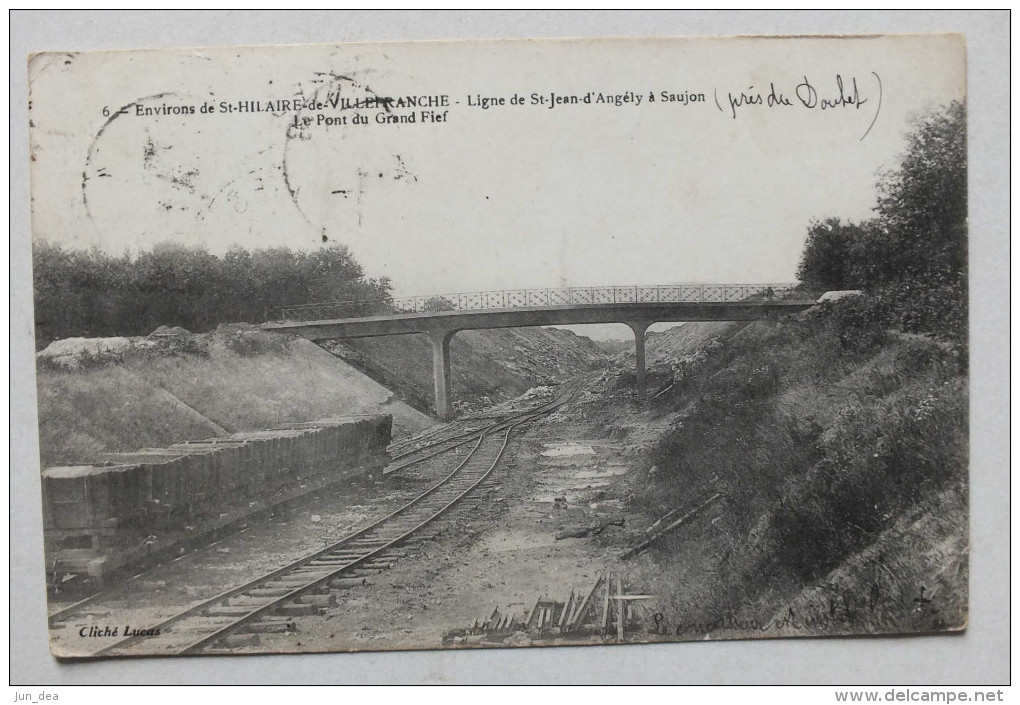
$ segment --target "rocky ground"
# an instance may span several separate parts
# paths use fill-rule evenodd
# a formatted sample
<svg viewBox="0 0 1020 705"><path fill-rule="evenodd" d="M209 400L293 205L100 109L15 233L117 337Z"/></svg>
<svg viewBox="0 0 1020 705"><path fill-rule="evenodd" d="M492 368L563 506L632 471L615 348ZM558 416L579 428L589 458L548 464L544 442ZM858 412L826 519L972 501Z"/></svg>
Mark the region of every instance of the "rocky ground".
<svg viewBox="0 0 1020 705"><path fill-rule="evenodd" d="M587 398L526 429L512 446L512 458L502 466L491 487L478 503L468 503L441 522L433 539L416 544L407 557L370 580L372 586L343 592L338 607L323 618L310 618L299 623L296 634L266 636L253 650L353 650L556 644L561 643L603 643L601 635L582 633L571 637L557 634L464 634L475 622L497 610L523 619L539 598L563 601L572 591L585 592L607 571L627 575L620 555L637 539L647 522L627 515L628 486L644 470L636 444L592 435L597 395L589 392ZM626 640L643 640L648 635L643 623L652 624L650 613L646 621L638 614L627 626Z"/></svg>
<svg viewBox="0 0 1020 705"><path fill-rule="evenodd" d="M623 624L623 642L958 629L966 608L966 554L965 508L953 487L933 494L887 525L873 541L817 577L799 577L770 568L763 532L770 515L753 508L754 498L781 485L760 470L778 467L778 456L758 457L775 429L757 406L724 405L733 415L699 435L680 433L700 420L693 405L713 403L711 382L728 373L704 369L705 355L722 367L745 359L725 352L751 334L771 335L769 328L750 329L744 324L690 324L649 340L649 400L639 403L633 394L633 361L622 353L600 371L589 372L582 393L555 413L518 430L494 476L405 547L404 556L367 578L367 584L334 591L335 605L294 620L294 629L235 646L237 652L298 652L610 643L621 640L616 615L605 621L605 604L621 594L633 599ZM430 462L371 479L226 540L206 552L146 574L95 606L82 625L129 618L139 627L225 589L243 583L389 513L449 472L452 458L441 456ZM552 397L557 384L530 390L521 401L462 416L461 425L476 427L486 418ZM596 604L573 631L560 626L575 618L578 601L570 595L591 595ZM527 629L510 628L540 610L549 604L551 623ZM739 445L742 422L759 431L757 450ZM663 464L663 447L672 460L692 457L698 461L680 472ZM626 554L670 526L646 553ZM707 377L706 387L689 385L695 372ZM814 381L805 387L805 399L819 398ZM53 638L66 644L74 629L64 629ZM747 380L723 386L740 394ZM456 425L425 432L457 434ZM779 400L790 407L790 393Z"/></svg>
<svg viewBox="0 0 1020 705"><path fill-rule="evenodd" d="M511 443L510 452L486 487L440 520L407 547L407 555L357 588L337 590L338 604L321 615L298 618L293 633L266 635L240 651L311 651L398 649L541 643L586 643L602 641L602 636L585 633L567 639L549 632L511 640L499 635L461 635L477 618L497 610L523 617L539 597L562 601L573 591L585 594L606 570L624 577L624 590L632 589L619 556L641 536L647 521L627 515L630 484L644 472L640 440L625 433L607 433L602 402L617 378L611 372L595 379L577 400L550 416L523 428ZM364 482L248 529L205 550L145 574L111 591L72 626L53 631L54 650L65 653L80 652L79 626L115 622L143 628L183 608L271 570L397 508L448 471L450 459L441 456L428 464ZM651 615L636 610L627 624L626 640L645 638ZM616 392L621 409L636 422L642 413L626 392ZM105 640L94 639L86 648L99 649Z"/></svg>

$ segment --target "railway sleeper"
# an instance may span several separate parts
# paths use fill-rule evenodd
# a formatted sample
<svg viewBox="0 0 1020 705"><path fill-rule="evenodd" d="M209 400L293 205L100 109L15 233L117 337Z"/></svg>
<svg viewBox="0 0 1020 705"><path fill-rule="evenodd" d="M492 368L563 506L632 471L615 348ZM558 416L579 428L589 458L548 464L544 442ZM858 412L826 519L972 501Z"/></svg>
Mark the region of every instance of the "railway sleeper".
<svg viewBox="0 0 1020 705"><path fill-rule="evenodd" d="M270 633L284 633L296 631L295 625L289 617L283 620L277 621L268 621L262 620L245 625L245 630L249 632L257 634Z"/></svg>
<svg viewBox="0 0 1020 705"><path fill-rule="evenodd" d="M378 556L381 558L398 558L405 557L409 555L409 551L405 549L392 548L387 550Z"/></svg>
<svg viewBox="0 0 1020 705"><path fill-rule="evenodd" d="M220 652L229 653L229 650L234 648L259 646L261 642L258 634L254 633L239 633L235 634L227 634L221 641L225 649L209 649L210 653Z"/></svg>
<svg viewBox="0 0 1020 705"><path fill-rule="evenodd" d="M341 560L334 564L336 566L351 566L356 564L362 560L364 560L367 554L363 554L355 558L348 558Z"/></svg>
<svg viewBox="0 0 1020 705"><path fill-rule="evenodd" d="M229 606L245 606L253 608L260 606L266 602L265 595L260 596L258 595L243 594L228 598L225 603Z"/></svg>
<svg viewBox="0 0 1020 705"><path fill-rule="evenodd" d="M219 629L235 621L236 616L232 615L209 615L205 613L200 613L189 616L186 620L170 625L165 631L170 634L208 633Z"/></svg>
<svg viewBox="0 0 1020 705"><path fill-rule="evenodd" d="M319 613L320 607L314 604L289 603L280 606L276 609L280 613L287 616L311 616Z"/></svg>
<svg viewBox="0 0 1020 705"><path fill-rule="evenodd" d="M336 559L319 559L309 562L306 566L331 567L343 566L351 562L351 559L343 558L338 558Z"/></svg>
<svg viewBox="0 0 1020 705"><path fill-rule="evenodd" d="M326 594L305 594L297 598L297 603L304 605L313 605L319 607L335 607L337 604L336 596L331 593Z"/></svg>
<svg viewBox="0 0 1020 705"><path fill-rule="evenodd" d="M299 587L305 585L310 581L310 574L320 575L324 574L322 570L308 571L303 575L297 573L297 571L294 571L285 576L281 576L275 579L266 586L277 587Z"/></svg>
<svg viewBox="0 0 1020 705"><path fill-rule="evenodd" d="M363 577L344 577L331 579L327 584L332 588L350 588L366 586L370 583Z"/></svg>
<svg viewBox="0 0 1020 705"><path fill-rule="evenodd" d="M293 628L295 626L292 619L286 616L264 613L258 617L255 623L277 623L292 627Z"/></svg>
<svg viewBox="0 0 1020 705"><path fill-rule="evenodd" d="M267 587L265 588L254 588L248 591L247 594L257 598L260 597L280 597L287 594L293 590L289 588L279 587L275 587L271 588Z"/></svg>
<svg viewBox="0 0 1020 705"><path fill-rule="evenodd" d="M226 604L212 605L205 609L205 615L213 617L234 617L246 615L253 611L251 606L238 605L234 606Z"/></svg>
<svg viewBox="0 0 1020 705"><path fill-rule="evenodd" d="M385 543L390 543L405 536L409 532L406 530L399 533L395 533L386 538Z"/></svg>
<svg viewBox="0 0 1020 705"><path fill-rule="evenodd" d="M361 541L352 544L352 547L357 548L364 549L368 551L374 550L390 542L389 539L380 539Z"/></svg>
<svg viewBox="0 0 1020 705"><path fill-rule="evenodd" d="M394 564L394 561L380 560L370 560L372 561L367 561L362 565L366 568L377 569L385 569L392 568Z"/></svg>

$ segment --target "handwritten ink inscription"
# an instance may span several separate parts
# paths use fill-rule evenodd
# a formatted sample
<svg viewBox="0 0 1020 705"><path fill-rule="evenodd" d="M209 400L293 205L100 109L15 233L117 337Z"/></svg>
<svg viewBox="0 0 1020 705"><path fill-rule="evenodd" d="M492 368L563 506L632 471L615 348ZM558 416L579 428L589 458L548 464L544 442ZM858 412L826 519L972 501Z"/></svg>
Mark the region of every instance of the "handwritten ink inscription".
<svg viewBox="0 0 1020 705"><path fill-rule="evenodd" d="M715 92L715 103L720 112L728 112L734 121L741 112L748 108L783 109L789 108L828 111L864 110L873 116L870 124L860 139L864 139L873 127L881 109L882 85L879 75L875 72L871 72L874 94L867 97L856 76L845 77L837 73L830 82L814 85L807 75L790 90L784 90L771 81L767 89L757 89L753 84L742 91L727 91L725 109L720 101L718 88Z"/></svg>

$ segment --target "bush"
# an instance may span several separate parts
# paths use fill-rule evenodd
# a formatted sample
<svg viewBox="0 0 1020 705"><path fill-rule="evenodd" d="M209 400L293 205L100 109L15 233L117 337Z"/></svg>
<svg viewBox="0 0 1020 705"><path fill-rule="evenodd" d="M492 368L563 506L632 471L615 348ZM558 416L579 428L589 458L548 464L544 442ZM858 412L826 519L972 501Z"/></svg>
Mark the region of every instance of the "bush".
<svg viewBox="0 0 1020 705"><path fill-rule="evenodd" d="M842 349L854 352L863 352L882 344L888 338L887 327L891 319L884 300L880 297L868 296L854 296L830 302L826 301L821 304L822 311L826 316L826 322L836 330Z"/></svg>
<svg viewBox="0 0 1020 705"><path fill-rule="evenodd" d="M268 353L281 353L286 350L288 343L287 338L279 335L245 331L237 331L224 339L224 347L241 357L251 357Z"/></svg>
<svg viewBox="0 0 1020 705"><path fill-rule="evenodd" d="M873 542L879 533L910 507L945 487L966 468L966 397L948 380L940 385L916 388L904 395L882 404L867 400L845 406L817 443L821 458L808 472L785 483L782 501L772 516L769 529L778 559L807 581L819 578L850 555Z"/></svg>
<svg viewBox="0 0 1020 705"><path fill-rule="evenodd" d="M965 342L967 334L967 309L966 292L963 288L964 282L958 279L932 282L909 278L866 295L846 298L821 304L821 309L831 325L837 330L843 347L854 352L866 351L887 340L889 330L930 335L940 339Z"/></svg>

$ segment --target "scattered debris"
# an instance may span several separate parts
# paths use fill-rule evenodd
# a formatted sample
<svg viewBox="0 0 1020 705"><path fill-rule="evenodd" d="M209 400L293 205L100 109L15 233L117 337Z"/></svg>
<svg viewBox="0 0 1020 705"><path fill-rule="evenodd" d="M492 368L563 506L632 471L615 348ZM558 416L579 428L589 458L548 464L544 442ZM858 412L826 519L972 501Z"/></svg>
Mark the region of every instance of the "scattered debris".
<svg viewBox="0 0 1020 705"><path fill-rule="evenodd" d="M634 602L655 599L652 595L625 594L622 576L616 576L614 593L613 575L607 572L600 575L587 590L572 590L561 600L540 596L523 616L513 611L501 612L498 607L474 620L469 628L452 630L444 634L443 641L455 645L476 644L484 642L508 645L530 645L534 640L548 638L609 636L610 627L615 624L617 641L623 641L627 628L634 629L637 618L633 606Z"/></svg>
<svg viewBox="0 0 1020 705"><path fill-rule="evenodd" d="M724 496L720 493L716 493L699 505L663 528L655 530L680 510L674 510L659 519L646 530L651 536L623 554L620 559L626 559L640 554L661 538L683 524L696 515L703 509Z"/></svg>
<svg viewBox="0 0 1020 705"><path fill-rule="evenodd" d="M624 526L624 518L621 516L614 518L601 520L580 529L568 530L556 534L555 539L560 540L568 538L582 538L597 535L610 526Z"/></svg>

